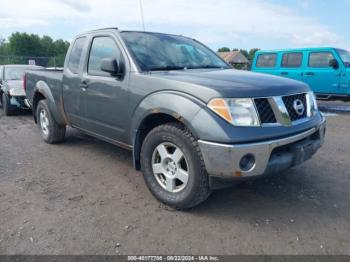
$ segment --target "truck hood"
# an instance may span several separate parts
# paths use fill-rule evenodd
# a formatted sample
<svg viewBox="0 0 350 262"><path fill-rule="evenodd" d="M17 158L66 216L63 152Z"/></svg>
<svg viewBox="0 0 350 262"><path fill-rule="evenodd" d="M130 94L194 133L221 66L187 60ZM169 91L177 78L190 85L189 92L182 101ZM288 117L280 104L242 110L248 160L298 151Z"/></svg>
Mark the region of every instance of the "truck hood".
<svg viewBox="0 0 350 262"><path fill-rule="evenodd" d="M256 97L281 96L305 92L309 91L309 87L304 83L286 78L279 77L270 75L230 69L224 70L202 70L186 70L162 72L152 72L152 76L181 82L185 84L187 83L202 87L200 91L204 92L208 91L208 95L214 91L221 97Z"/></svg>

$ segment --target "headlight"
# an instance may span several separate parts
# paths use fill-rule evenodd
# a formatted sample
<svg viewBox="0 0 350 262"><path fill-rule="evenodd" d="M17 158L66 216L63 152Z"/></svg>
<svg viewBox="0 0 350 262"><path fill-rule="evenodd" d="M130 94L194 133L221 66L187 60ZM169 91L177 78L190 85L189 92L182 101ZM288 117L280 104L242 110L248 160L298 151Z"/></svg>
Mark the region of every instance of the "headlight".
<svg viewBox="0 0 350 262"><path fill-rule="evenodd" d="M310 117L314 115L318 110L317 100L316 99L316 95L314 94L315 93L311 91L307 93L308 105L309 105L308 108L308 116Z"/></svg>
<svg viewBox="0 0 350 262"><path fill-rule="evenodd" d="M12 96L23 96L25 95L23 89L19 88L10 88L9 91L9 95Z"/></svg>
<svg viewBox="0 0 350 262"><path fill-rule="evenodd" d="M225 99L217 98L209 101L208 107L224 119L230 123L235 126L260 126L260 122L255 107L253 100L249 98L235 98Z"/></svg>

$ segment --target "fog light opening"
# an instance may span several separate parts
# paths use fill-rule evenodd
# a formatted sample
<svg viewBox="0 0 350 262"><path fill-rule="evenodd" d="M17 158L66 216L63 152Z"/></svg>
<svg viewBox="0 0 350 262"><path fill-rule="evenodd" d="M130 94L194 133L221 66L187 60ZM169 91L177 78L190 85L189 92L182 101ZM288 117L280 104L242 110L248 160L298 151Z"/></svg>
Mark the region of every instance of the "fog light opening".
<svg viewBox="0 0 350 262"><path fill-rule="evenodd" d="M247 172L252 170L255 166L255 159L254 155L250 154L246 154L248 155L243 156L240 161L239 166L240 164L240 168L243 172Z"/></svg>

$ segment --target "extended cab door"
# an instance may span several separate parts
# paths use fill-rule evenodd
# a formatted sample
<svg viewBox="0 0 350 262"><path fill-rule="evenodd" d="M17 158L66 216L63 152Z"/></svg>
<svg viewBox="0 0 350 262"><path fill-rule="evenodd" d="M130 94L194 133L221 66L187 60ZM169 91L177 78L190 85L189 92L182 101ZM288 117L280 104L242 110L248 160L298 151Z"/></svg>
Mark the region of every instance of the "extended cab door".
<svg viewBox="0 0 350 262"><path fill-rule="evenodd" d="M128 78L129 74L127 69L128 65L119 45L116 39L111 35L97 35L92 38L85 68L82 79L82 85L84 85L82 98L85 110L85 119L87 123L87 131L91 132L103 138L111 139L122 143L126 141L126 136L125 132L127 119L126 115L127 105L127 96ZM112 76L111 74L101 70L101 66L102 60L107 58L116 59L119 66L124 68L124 73L123 77Z"/></svg>
<svg viewBox="0 0 350 262"><path fill-rule="evenodd" d="M341 71L340 67L337 69L331 68L329 64L332 59L335 59L335 54L330 50L325 51L309 51L308 56L308 63L305 69L303 80L305 82L310 86L313 91L319 94L334 94L339 92L340 80L341 75Z"/></svg>
<svg viewBox="0 0 350 262"><path fill-rule="evenodd" d="M67 117L69 122L74 126L79 127L84 127L84 110L83 105L81 101L82 96L81 81L81 74L83 66L83 54L86 53L87 43L87 37L80 37L75 40L72 47L69 52L69 56L65 64L65 69L62 82L64 107L65 111Z"/></svg>
<svg viewBox="0 0 350 262"><path fill-rule="evenodd" d="M303 63L303 52L299 51L295 52L291 51L292 52L286 52L282 53L282 58L280 68L280 74L281 76L301 81L303 77L302 65Z"/></svg>

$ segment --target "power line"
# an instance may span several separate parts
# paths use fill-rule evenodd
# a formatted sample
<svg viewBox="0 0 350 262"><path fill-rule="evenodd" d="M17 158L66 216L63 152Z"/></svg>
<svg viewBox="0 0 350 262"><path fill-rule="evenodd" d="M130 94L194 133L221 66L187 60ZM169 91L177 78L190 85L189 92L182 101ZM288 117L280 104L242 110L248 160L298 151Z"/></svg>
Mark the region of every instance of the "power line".
<svg viewBox="0 0 350 262"><path fill-rule="evenodd" d="M140 9L141 17L142 22L143 30L146 31L144 19L144 14L143 9L142 0L139 0Z"/></svg>

